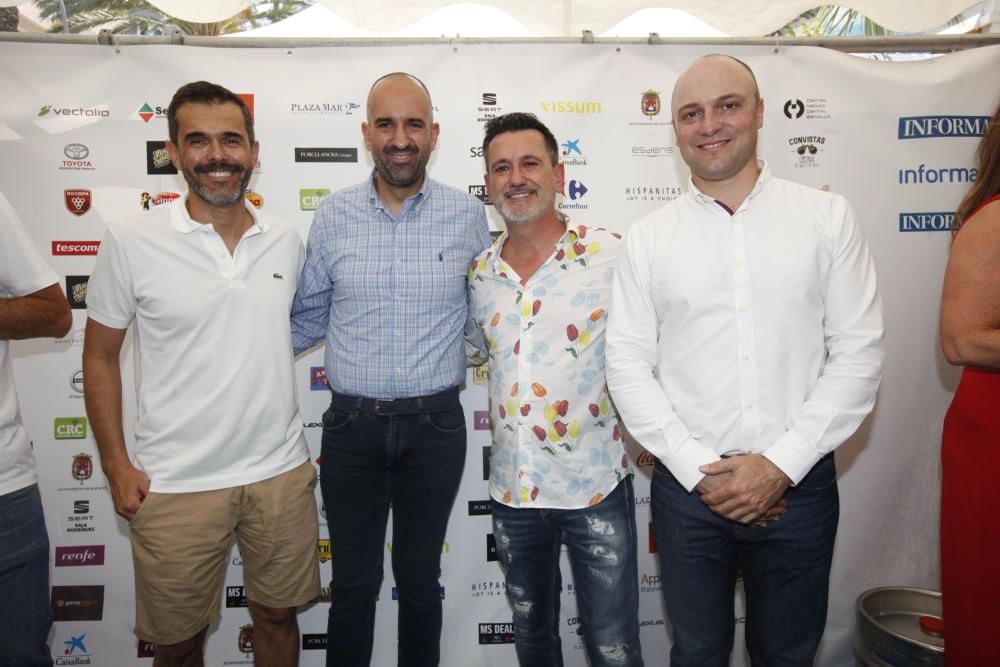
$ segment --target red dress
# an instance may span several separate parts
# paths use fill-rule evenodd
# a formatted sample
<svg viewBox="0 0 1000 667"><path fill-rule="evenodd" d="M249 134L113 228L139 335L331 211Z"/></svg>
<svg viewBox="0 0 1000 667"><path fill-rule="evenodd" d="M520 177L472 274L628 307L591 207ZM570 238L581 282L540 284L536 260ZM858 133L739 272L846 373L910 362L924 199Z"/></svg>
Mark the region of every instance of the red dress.
<svg viewBox="0 0 1000 667"><path fill-rule="evenodd" d="M1000 642L997 638L996 614L1000 600L1000 519L996 514L1000 493L1000 373L972 368L965 368L958 388L945 418L942 442L941 566L945 636L945 659L948 667L984 667L1000 665ZM1000 200L998 195L989 202Z"/></svg>

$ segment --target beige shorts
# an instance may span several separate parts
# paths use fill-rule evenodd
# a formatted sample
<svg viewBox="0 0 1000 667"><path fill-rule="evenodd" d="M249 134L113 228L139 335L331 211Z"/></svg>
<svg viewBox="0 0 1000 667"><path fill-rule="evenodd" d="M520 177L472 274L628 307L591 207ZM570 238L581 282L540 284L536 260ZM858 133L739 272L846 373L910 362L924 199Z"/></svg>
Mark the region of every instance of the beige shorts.
<svg viewBox="0 0 1000 667"><path fill-rule="evenodd" d="M219 617L220 600L232 536L235 530L243 565L246 599L273 608L297 607L316 598L320 593L317 551L318 523L314 489L317 474L310 461L290 471L254 484L211 491L187 493L149 493L130 524L135 577L136 620L135 633L140 639L167 646L191 638Z"/></svg>

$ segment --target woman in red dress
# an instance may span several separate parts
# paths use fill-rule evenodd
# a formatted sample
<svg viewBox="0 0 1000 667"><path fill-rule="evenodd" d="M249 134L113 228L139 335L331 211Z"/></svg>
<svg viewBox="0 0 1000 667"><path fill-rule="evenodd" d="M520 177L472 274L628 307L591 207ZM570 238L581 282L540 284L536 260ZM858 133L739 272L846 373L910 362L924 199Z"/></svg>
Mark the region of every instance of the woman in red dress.
<svg viewBox="0 0 1000 667"><path fill-rule="evenodd" d="M945 637L945 657L948 667L983 667L1000 665L1000 643L996 636L996 613L1000 595L1000 518L992 512L1000 503L1000 107L987 128L978 151L979 172L977 182L961 203L954 218L956 230L944 279L940 326L942 353L951 364L965 366L962 379L944 421L942 448L941 563Z"/></svg>

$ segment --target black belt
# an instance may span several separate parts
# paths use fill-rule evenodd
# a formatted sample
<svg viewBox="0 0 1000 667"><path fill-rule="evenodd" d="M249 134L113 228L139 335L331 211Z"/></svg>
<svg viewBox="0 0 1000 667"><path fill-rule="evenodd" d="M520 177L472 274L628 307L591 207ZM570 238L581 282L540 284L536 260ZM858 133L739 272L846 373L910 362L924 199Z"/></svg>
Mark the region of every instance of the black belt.
<svg viewBox="0 0 1000 667"><path fill-rule="evenodd" d="M459 388L458 386L437 393L425 396L388 399L384 398L373 398L344 395L333 391L331 405L336 410L347 411L354 411L367 414L384 415L410 415L428 412L437 412L453 408L458 404Z"/></svg>

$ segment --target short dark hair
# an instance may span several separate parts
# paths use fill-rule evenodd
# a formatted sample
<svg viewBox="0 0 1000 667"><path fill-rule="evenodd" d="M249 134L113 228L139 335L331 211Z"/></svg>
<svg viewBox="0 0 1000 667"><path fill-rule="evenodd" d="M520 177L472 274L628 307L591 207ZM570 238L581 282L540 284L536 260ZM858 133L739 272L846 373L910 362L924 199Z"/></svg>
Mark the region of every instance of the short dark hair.
<svg viewBox="0 0 1000 667"><path fill-rule="evenodd" d="M177 146L178 134L177 112L185 104L191 103L206 104L219 104L232 103L237 105L242 113L249 141L252 145L255 140L252 116L248 107L241 98L229 90L217 84L204 81L196 81L181 86L174 95L169 105L167 114L169 138L173 144Z"/></svg>
<svg viewBox="0 0 1000 667"><path fill-rule="evenodd" d="M487 122L484 129L485 133L483 143L483 157L489 170L488 151L489 147L494 138L501 134L526 130L535 130L542 134L549 157L553 166L559 164L558 145L556 139L551 131L532 113L512 112L493 118Z"/></svg>

